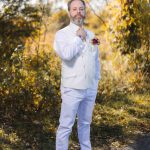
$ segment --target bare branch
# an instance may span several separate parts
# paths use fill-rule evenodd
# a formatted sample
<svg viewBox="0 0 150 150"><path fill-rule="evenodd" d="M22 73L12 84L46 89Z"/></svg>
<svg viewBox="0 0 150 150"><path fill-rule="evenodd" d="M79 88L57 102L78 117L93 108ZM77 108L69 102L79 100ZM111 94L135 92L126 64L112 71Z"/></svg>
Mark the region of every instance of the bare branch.
<svg viewBox="0 0 150 150"><path fill-rule="evenodd" d="M105 22L95 11L88 1L86 0L87 3L90 8L94 14L94 15L98 17L102 23L106 26L106 23Z"/></svg>
<svg viewBox="0 0 150 150"><path fill-rule="evenodd" d="M106 4L107 6L108 4L108 0L105 0Z"/></svg>

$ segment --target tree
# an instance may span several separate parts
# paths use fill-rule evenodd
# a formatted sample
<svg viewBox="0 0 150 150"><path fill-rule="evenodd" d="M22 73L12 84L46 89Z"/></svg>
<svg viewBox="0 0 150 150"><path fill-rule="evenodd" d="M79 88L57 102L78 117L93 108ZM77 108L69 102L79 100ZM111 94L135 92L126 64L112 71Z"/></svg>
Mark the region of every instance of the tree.
<svg viewBox="0 0 150 150"><path fill-rule="evenodd" d="M140 16L139 12L138 7L139 9L139 2L130 1L124 0L118 0L110 4L114 6L109 6L111 13L109 14L114 13L110 16L112 16L111 20L109 20L109 30L112 34L113 40L113 44L111 45L115 48L114 49L120 50L122 54L128 54L132 53L137 49L141 47L141 38L140 33L141 27L140 29L139 14ZM112 8L112 7L114 7L113 11Z"/></svg>
<svg viewBox="0 0 150 150"><path fill-rule="evenodd" d="M26 39L31 36L36 34L36 33L39 28L38 23L39 25L40 15L38 9L29 5L28 5L26 0L3 0L3 6L0 15L0 61L5 60L9 60L13 53L15 51L19 49L23 49Z"/></svg>
<svg viewBox="0 0 150 150"><path fill-rule="evenodd" d="M136 69L141 69L144 71L149 72L150 65L149 54L150 40L149 36L150 36L149 32L150 28L149 26L150 22L149 15L149 11L150 9L149 4L146 0L140 1L141 0L136 1L132 0L118 0L111 2L109 6L107 7L106 11L109 11L110 17L108 18L108 22L107 26L108 28L107 32L108 36L108 40L111 44L112 48L115 52L119 50L123 55L129 54L131 55L131 59L134 61Z"/></svg>

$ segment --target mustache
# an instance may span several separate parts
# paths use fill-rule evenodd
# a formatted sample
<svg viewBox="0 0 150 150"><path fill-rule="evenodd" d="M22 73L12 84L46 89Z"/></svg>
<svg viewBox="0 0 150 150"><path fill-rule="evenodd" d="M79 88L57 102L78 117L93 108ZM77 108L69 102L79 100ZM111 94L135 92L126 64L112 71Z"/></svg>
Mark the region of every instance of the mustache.
<svg viewBox="0 0 150 150"><path fill-rule="evenodd" d="M85 16L81 14L78 14L73 17L81 16L79 17L84 18L85 18Z"/></svg>

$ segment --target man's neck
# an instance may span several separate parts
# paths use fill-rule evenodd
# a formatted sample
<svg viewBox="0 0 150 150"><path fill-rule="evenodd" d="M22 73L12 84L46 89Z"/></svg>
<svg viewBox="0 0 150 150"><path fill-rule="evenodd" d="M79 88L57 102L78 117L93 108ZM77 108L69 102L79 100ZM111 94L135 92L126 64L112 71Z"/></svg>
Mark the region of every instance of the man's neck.
<svg viewBox="0 0 150 150"><path fill-rule="evenodd" d="M72 23L77 26L80 27L84 26L82 25L84 24L79 25L74 23L74 22L71 21L71 23Z"/></svg>

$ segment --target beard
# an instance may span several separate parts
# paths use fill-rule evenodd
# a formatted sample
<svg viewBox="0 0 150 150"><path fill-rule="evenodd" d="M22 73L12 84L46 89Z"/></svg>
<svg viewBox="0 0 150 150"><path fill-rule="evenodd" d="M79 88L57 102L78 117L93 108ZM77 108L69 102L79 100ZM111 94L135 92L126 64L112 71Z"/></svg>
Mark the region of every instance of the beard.
<svg viewBox="0 0 150 150"><path fill-rule="evenodd" d="M70 14L70 18L73 23L79 26L83 25L85 17L86 16L84 16L80 14L76 14L78 15L72 16Z"/></svg>

